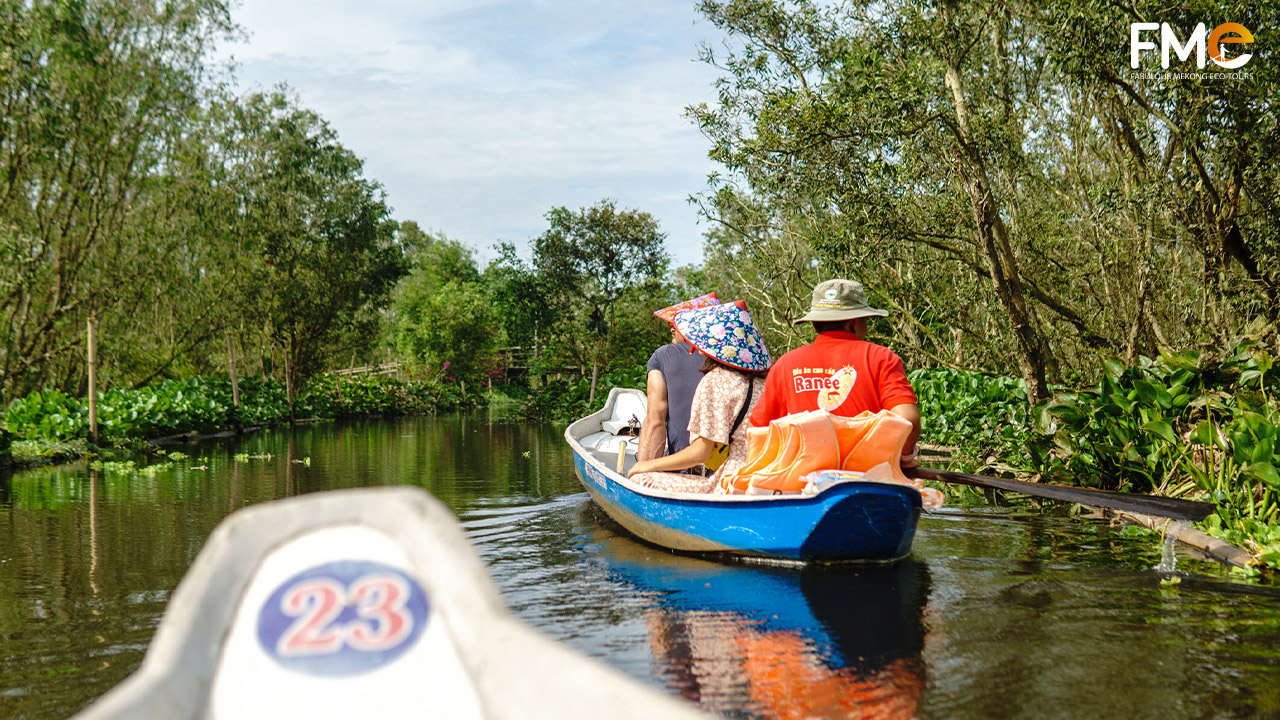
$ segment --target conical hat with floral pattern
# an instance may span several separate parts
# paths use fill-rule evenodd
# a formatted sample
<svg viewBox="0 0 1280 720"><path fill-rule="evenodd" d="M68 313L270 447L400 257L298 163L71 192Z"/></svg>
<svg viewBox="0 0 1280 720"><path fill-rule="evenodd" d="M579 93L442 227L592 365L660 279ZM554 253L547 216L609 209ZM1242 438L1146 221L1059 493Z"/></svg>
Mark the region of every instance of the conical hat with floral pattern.
<svg viewBox="0 0 1280 720"><path fill-rule="evenodd" d="M678 332L699 352L727 366L750 372L767 370L771 364L771 359L761 334L754 324L745 304L740 302L725 304L681 312L675 316L674 324Z"/></svg>
<svg viewBox="0 0 1280 720"><path fill-rule="evenodd" d="M720 302L715 292L712 292L707 294L666 307L660 310L654 311L654 315L669 323L673 322L674 316L680 312L693 309L718 305Z"/></svg>

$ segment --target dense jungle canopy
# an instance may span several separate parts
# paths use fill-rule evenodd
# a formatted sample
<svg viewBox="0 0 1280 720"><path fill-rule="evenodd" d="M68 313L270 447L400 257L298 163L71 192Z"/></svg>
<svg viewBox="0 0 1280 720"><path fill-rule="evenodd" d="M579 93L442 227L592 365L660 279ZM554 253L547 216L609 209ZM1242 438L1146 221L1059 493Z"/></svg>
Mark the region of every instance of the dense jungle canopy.
<svg viewBox="0 0 1280 720"><path fill-rule="evenodd" d="M1270 54L1277 3L821 2L705 1L699 9L723 36L702 51L721 77L688 111L723 168L695 200L712 223L702 265L673 269L655 218L607 199L587 208L551 208L526 260L508 244L488 267L479 267L469 247L393 218L382 189L321 116L301 106L287 90L236 96L210 58L236 32L225 0L1 0L0 13L0 400L47 386L84 393L84 325L91 316L101 324L103 384L124 387L222 370L228 332L246 370L301 382L323 369L394 356L434 372L478 381L496 369L502 346L538 347L541 366L608 370L638 366L666 335L648 312L682 297L709 291L749 301L776 355L806 339L807 328L793 328L814 283L831 275L857 277L893 316L872 329L916 367L962 368L1022 378L1033 401L1049 397L1051 384L1091 381L1104 359L1219 346L1247 332L1274 342L1280 295L1280 184L1276 179L1278 66ZM1129 67L1130 24L1166 22L1185 39L1198 22L1211 28L1229 20L1252 30L1251 59L1238 73L1175 59L1195 73L1160 75L1159 51Z"/></svg>

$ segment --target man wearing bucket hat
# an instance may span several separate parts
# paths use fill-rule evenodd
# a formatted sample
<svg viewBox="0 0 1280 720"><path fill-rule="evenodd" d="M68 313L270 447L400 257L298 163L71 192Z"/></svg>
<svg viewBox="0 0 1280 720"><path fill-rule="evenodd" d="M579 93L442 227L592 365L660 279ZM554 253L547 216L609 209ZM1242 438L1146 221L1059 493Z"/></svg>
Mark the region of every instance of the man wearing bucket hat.
<svg viewBox="0 0 1280 720"><path fill-rule="evenodd" d="M710 492L719 487L722 476L735 470L746 461L747 449L745 418L760 398L771 357L743 302L738 302L685 311L675 315L675 328L705 360L703 366L705 373L694 394L688 425L690 445L679 452L664 457L637 462L630 470L630 479L647 487L675 492ZM717 457L721 462L707 478L678 472L704 463L711 469Z"/></svg>
<svg viewBox="0 0 1280 720"><path fill-rule="evenodd" d="M638 460L648 460L678 452L689 445L688 424L691 405L695 390L703 376L701 369L703 362L702 356L694 354L689 343L680 337L674 325L674 318L679 312L720 304L717 295L713 292L655 311L654 315L670 324L672 342L657 348L649 360L646 381L647 413L638 438Z"/></svg>
<svg viewBox="0 0 1280 720"><path fill-rule="evenodd" d="M814 342L785 354L771 367L762 399L750 417L753 426L767 426L771 420L798 412L825 410L837 415L852 417L865 411L876 412L888 410L910 421L914 427L904 446L903 466L915 465L920 422L917 398L907 378L902 361L891 349L865 341L867 318L888 316L887 311L869 306L863 286L852 280L832 278L814 287L810 310L793 323L812 322L818 335Z"/></svg>

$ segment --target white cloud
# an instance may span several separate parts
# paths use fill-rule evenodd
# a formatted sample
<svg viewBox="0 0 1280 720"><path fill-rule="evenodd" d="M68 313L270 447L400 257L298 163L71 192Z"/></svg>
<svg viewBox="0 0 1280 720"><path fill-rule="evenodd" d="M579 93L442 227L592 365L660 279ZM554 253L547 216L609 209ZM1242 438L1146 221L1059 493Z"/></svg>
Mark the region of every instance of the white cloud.
<svg viewBox="0 0 1280 720"><path fill-rule="evenodd" d="M713 29L698 20L688 2L442 2L319 0L247 0L234 17L252 36L232 52L241 65L237 73L242 89L286 82L337 129L344 144L366 160L367 173L383 183L397 216L442 231L481 250L501 239L522 243L545 229L543 214L554 206L582 207L605 197L653 214L669 235L668 246L679 265L700 260L701 230L687 196L701 190L714 165L706 158L707 142L683 115L684 106L711 99L714 70L694 61L698 45Z"/></svg>

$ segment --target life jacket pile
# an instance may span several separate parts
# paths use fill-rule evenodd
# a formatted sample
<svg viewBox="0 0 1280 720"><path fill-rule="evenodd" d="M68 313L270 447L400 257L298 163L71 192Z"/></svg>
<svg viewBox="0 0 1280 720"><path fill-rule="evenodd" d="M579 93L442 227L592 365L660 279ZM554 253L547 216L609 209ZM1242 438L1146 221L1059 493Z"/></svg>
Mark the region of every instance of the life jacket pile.
<svg viewBox="0 0 1280 720"><path fill-rule="evenodd" d="M742 466L721 478L721 492L774 495L812 491L817 484L856 479L901 482L921 489L926 506L936 507L941 504L941 494L905 476L900 466L902 450L912 430L911 422L886 410L877 413L865 412L851 418L816 410L777 418L766 427L747 429L748 457Z"/></svg>

